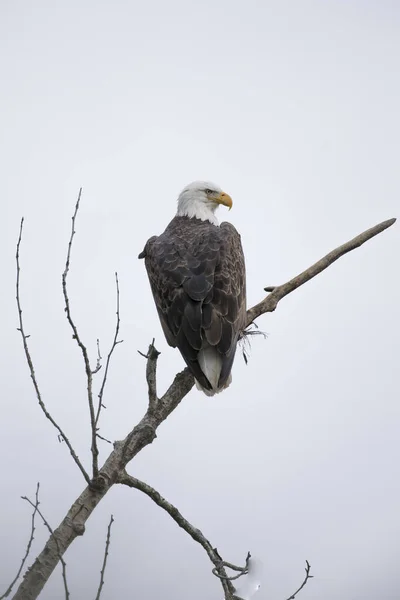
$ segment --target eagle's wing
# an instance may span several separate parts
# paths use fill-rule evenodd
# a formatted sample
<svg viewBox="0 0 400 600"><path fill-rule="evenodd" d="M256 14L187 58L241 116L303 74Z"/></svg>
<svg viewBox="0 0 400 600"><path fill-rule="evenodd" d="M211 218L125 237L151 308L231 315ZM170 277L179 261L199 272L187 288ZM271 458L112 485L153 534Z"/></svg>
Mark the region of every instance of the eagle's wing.
<svg viewBox="0 0 400 600"><path fill-rule="evenodd" d="M222 369L218 386L223 386L231 371L239 336L245 327L246 321L246 281L245 264L240 235L232 224L225 222L220 227L223 242L220 248L220 255L214 278L214 291L211 303L213 313L219 315L222 327L222 334L221 339L216 345L217 350L223 355ZM209 331L205 330L207 339L211 345L215 345Z"/></svg>
<svg viewBox="0 0 400 600"><path fill-rule="evenodd" d="M212 387L199 365L198 354L205 344L215 348L223 360L218 386L223 386L229 376L234 358L238 337L245 324L246 308L245 267L243 253L239 234L231 224L224 223L218 228L208 222L176 216L162 235L149 239L140 257L144 258L156 306L167 341L171 346L178 347L185 361L200 384L208 390Z"/></svg>

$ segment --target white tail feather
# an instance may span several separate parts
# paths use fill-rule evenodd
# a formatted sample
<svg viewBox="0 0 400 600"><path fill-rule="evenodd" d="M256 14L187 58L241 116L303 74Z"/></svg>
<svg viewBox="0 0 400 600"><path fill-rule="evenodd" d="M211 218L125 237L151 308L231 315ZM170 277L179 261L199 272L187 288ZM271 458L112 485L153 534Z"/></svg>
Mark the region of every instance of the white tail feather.
<svg viewBox="0 0 400 600"><path fill-rule="evenodd" d="M201 369L207 378L211 385L213 389L217 389L220 375L222 367L222 359L220 355L216 349L210 346L207 346L200 351L198 357L198 361Z"/></svg>
<svg viewBox="0 0 400 600"><path fill-rule="evenodd" d="M222 368L222 358L216 349L210 346L206 346L199 352L198 357L199 366L213 388L210 390L205 389L197 380L195 381L197 389L201 390L208 396L212 396L216 393L220 392L224 389L229 386L232 380L232 376L231 373L223 386L219 388L218 384Z"/></svg>

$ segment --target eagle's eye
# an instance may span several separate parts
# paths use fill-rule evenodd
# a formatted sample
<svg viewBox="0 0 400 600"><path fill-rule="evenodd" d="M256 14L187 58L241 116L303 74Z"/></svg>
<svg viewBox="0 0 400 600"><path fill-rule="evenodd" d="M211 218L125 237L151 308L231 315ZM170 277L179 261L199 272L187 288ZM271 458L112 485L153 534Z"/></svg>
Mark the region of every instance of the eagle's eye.
<svg viewBox="0 0 400 600"><path fill-rule="evenodd" d="M214 192L210 189L205 189L205 193L208 195L210 195Z"/></svg>

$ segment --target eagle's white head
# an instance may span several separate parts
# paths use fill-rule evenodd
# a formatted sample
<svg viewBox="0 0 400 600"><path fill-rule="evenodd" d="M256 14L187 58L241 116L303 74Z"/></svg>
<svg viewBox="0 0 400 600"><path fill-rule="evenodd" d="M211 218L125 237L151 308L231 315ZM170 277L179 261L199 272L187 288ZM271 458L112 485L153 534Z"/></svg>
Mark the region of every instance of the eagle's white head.
<svg viewBox="0 0 400 600"><path fill-rule="evenodd" d="M218 221L215 215L215 211L218 207L218 205L222 204L230 208L232 207L232 198L227 194L217 185L213 183L204 181L196 181L184 187L178 198L178 205L177 216L186 216L190 218L197 218L203 221L207 220L218 227Z"/></svg>

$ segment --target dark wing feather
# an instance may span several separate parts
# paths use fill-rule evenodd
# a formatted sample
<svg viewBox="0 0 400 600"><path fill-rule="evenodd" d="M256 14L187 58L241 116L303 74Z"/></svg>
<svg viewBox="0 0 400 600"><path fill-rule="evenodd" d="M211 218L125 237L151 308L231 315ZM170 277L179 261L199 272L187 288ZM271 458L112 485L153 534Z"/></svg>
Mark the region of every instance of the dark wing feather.
<svg viewBox="0 0 400 600"><path fill-rule="evenodd" d="M216 347L223 357L219 386L223 386L230 374L236 351L237 344L240 333L244 329L246 321L246 292L245 265L240 236L234 226L225 222L220 227L222 242L220 249L220 259L214 275L214 294L215 300L211 301L214 311L221 315L222 325L222 337Z"/></svg>
<svg viewBox="0 0 400 600"><path fill-rule="evenodd" d="M223 223L219 228L206 221L184 217L175 217L161 236L150 238L140 256L144 258L156 306L167 341L172 347L178 347L185 361L200 384L207 389L212 388L199 366L197 359L198 353L205 341L216 348L222 357L222 369L219 385L223 385L228 377L233 363L238 337L245 324L246 306L245 273L244 258L239 235L234 227L228 223Z"/></svg>

